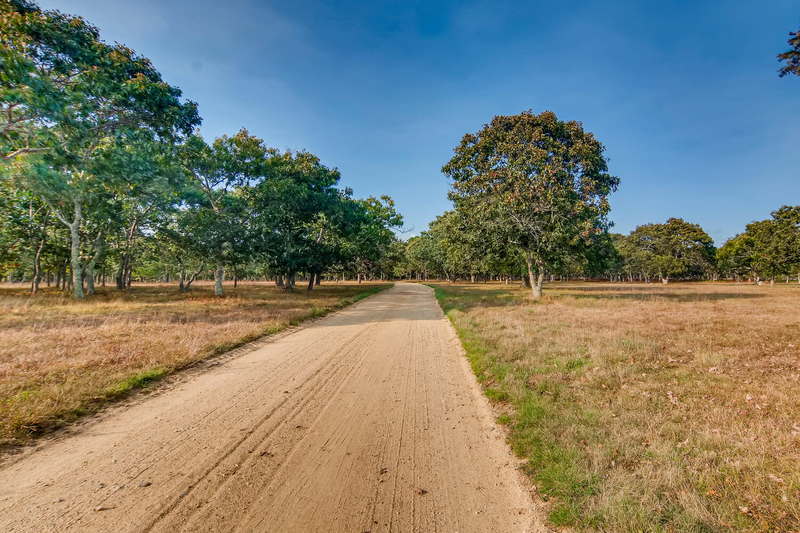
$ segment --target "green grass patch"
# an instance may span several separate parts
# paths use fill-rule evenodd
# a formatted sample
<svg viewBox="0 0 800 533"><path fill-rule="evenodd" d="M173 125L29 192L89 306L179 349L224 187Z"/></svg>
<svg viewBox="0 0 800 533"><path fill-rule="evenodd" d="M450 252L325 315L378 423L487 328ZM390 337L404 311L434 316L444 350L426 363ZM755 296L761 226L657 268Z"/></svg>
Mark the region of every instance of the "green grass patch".
<svg viewBox="0 0 800 533"><path fill-rule="evenodd" d="M137 373L120 382L113 385L105 391L105 396L109 399L122 396L130 392L135 389L140 389L151 383L161 379L170 373L170 370L165 368L156 368Z"/></svg>
<svg viewBox="0 0 800 533"><path fill-rule="evenodd" d="M508 393L500 389L494 388L485 388L484 391L485 395L492 401L497 402L503 402L508 401L509 397Z"/></svg>

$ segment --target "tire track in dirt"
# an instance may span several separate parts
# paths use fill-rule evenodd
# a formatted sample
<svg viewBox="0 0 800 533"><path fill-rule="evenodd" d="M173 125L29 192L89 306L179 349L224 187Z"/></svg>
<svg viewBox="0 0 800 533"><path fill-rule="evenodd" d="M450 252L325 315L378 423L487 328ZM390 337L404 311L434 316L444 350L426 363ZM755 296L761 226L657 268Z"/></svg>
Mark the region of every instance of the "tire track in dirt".
<svg viewBox="0 0 800 533"><path fill-rule="evenodd" d="M453 331L427 287L399 283L393 288L187 380L176 388L117 411L80 432L40 445L39 449L0 468L0 526L3 531L189 531L472 532L523 532L546 531L501 434L494 427L492 414L473 377Z"/></svg>

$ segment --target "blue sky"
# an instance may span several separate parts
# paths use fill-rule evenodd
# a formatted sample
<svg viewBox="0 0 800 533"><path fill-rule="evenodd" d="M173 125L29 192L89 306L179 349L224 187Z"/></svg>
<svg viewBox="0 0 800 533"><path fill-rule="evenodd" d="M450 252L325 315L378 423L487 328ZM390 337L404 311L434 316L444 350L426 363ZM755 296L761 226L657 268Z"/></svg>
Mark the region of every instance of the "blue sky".
<svg viewBox="0 0 800 533"><path fill-rule="evenodd" d="M610 198L615 231L626 233L639 224L679 217L702 225L718 245L783 204L800 205L800 77L778 79L776 55L787 49L788 32L800 28L800 3L786 0L571 2L435 2L343 2L226 0L39 0L42 7L81 15L100 28L103 39L123 43L150 58L170 84L179 86L187 97L199 103L206 138L234 133L243 126L276 148L307 149L343 173L342 185L352 187L358 196L390 194L415 235L450 205L446 197L448 185L440 170L465 132L474 132L496 115L551 109L563 120L579 120L607 147L611 172L622 179L620 190Z"/></svg>

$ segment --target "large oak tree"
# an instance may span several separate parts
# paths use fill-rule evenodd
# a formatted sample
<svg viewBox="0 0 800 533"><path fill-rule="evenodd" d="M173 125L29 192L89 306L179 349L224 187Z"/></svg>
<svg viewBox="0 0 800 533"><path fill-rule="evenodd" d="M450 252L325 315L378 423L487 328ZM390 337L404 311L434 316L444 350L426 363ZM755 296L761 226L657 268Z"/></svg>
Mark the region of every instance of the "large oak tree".
<svg viewBox="0 0 800 533"><path fill-rule="evenodd" d="M534 297L541 296L545 271L565 256L581 248L581 241L587 242L608 228L607 215L610 209L607 196L618 188L619 179L609 174L603 145L590 132L586 132L580 122L559 120L554 112L546 111L538 115L528 111L515 116L497 116L477 133L465 135L451 160L443 168L443 173L453 181L450 196L459 211L469 217L491 226L492 232L485 237L502 239L521 250L525 257Z"/></svg>

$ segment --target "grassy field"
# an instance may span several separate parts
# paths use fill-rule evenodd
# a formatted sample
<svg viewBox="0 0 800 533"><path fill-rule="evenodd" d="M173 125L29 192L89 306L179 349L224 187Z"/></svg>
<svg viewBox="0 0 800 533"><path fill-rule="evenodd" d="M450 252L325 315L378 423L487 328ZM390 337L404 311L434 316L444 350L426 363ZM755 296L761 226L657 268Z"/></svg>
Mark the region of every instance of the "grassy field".
<svg viewBox="0 0 800 533"><path fill-rule="evenodd" d="M387 284L323 284L309 293L300 287L295 293L286 293L266 283L241 284L236 288L226 286L226 298L213 297L213 285L194 283L191 292L179 294L174 285L141 285L124 292L103 288L93 297L80 302L63 293L47 290L34 297L21 288L0 287L0 444L18 444L50 428L56 427L94 410L111 400L207 357L224 352L259 337L280 331L305 319L317 317L391 286Z"/></svg>
<svg viewBox="0 0 800 533"><path fill-rule="evenodd" d="M576 530L679 532L800 531L800 287L782 285L773 287L718 283L658 285L586 284L548 284L544 299L533 301L519 288L500 285L434 285L438 299L460 335L474 369L488 396L506 412L500 421L509 425L511 447L523 459L541 497L552 502L550 518L554 524L573 526Z"/></svg>

